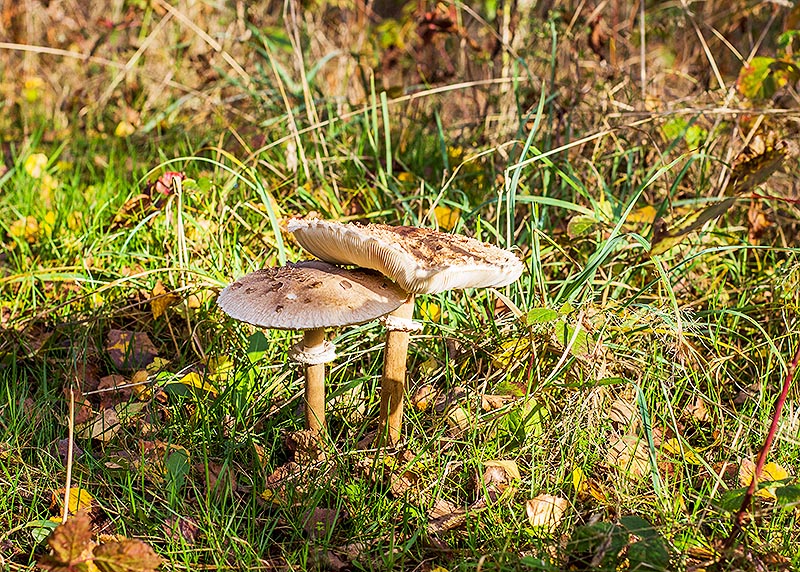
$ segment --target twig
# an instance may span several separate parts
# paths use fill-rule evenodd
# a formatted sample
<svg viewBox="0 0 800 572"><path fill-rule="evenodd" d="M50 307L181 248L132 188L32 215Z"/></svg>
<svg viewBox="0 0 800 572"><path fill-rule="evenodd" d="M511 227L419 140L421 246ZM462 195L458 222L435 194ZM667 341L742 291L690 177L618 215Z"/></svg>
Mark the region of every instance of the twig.
<svg viewBox="0 0 800 572"><path fill-rule="evenodd" d="M69 420L68 421L68 441L67 462L64 501L64 505L62 517L62 525L67 521L69 510L69 503L71 482L73 463L74 420L75 404L74 391L72 385L70 385Z"/></svg>
<svg viewBox="0 0 800 572"><path fill-rule="evenodd" d="M760 451L749 487L745 494L741 505L734 517L733 527L724 545L726 549L732 548L743 529L758 482L768 454L777 431L782 409L786 400L800 357L800 343L788 370L781 392L776 402L771 425L765 441Z"/></svg>

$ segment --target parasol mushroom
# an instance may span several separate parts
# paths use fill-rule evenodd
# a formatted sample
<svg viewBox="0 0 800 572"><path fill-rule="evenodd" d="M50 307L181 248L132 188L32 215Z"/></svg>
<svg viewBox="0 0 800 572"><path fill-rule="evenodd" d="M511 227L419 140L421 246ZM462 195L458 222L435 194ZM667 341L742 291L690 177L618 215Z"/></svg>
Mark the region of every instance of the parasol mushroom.
<svg viewBox="0 0 800 572"><path fill-rule="evenodd" d="M407 352L410 331L419 327L413 320L414 295L419 294L431 294L454 289L507 286L519 278L524 268L523 263L511 252L462 235L450 234L423 228L403 226L345 224L317 219L296 218L289 221L287 227L305 249L315 256L330 263L352 265L377 270L394 281L409 294L408 299L386 318L387 332L384 369L382 380L379 438L387 431L386 438L393 444L399 441L401 435Z"/></svg>
<svg viewBox="0 0 800 572"><path fill-rule="evenodd" d="M407 294L384 276L369 270L348 270L320 261L305 261L255 271L233 282L220 293L217 303L223 311L235 319L269 329L304 330L303 340L292 348L292 358L305 364L306 427L317 437L325 430L325 411L324 364L335 359L335 346L325 339L324 328L364 323L393 311L406 300Z"/></svg>

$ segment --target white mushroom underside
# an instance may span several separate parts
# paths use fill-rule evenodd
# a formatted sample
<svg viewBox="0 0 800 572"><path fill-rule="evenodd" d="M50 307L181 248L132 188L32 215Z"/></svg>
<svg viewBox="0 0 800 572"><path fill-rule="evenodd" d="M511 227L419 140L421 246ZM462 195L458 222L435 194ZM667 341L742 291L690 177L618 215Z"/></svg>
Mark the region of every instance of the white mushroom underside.
<svg viewBox="0 0 800 572"><path fill-rule="evenodd" d="M513 253L468 237L448 234L421 228L378 225L363 226L311 219L292 219L287 226L303 247L318 258L336 264L352 265L376 270L392 279L405 291L416 294L431 294L453 289L480 287L501 287L516 281L525 267Z"/></svg>

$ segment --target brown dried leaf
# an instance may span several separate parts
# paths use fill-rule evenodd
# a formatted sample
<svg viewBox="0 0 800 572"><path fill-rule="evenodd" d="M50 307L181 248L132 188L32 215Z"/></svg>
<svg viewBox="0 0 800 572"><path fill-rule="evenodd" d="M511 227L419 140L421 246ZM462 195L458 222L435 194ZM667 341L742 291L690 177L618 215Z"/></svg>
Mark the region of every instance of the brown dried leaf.
<svg viewBox="0 0 800 572"><path fill-rule="evenodd" d="M491 395L485 394L481 396L481 407L483 411L488 412L498 409L515 400L517 398L512 395Z"/></svg>
<svg viewBox="0 0 800 572"><path fill-rule="evenodd" d="M639 412L636 406L622 399L616 399L612 404L608 412L608 416L612 422L617 424L628 433L635 434L639 424Z"/></svg>
<svg viewBox="0 0 800 572"><path fill-rule="evenodd" d="M100 402L101 408L110 408L123 401L127 402L130 396L132 391L130 387L126 387L127 381L124 376L117 374L112 374L101 378L97 388L100 392Z"/></svg>
<svg viewBox="0 0 800 572"><path fill-rule="evenodd" d="M412 398L412 403L415 408L421 411L426 410L433 400L435 400L437 393L434 387L426 384L417 389Z"/></svg>
<svg viewBox="0 0 800 572"><path fill-rule="evenodd" d="M650 461L646 444L640 439L631 435L626 435L614 441L605 456L605 461L607 465L616 469L622 473L639 479L650 472Z"/></svg>
<svg viewBox="0 0 800 572"><path fill-rule="evenodd" d="M568 507L568 501L564 498L542 493L533 498L526 501L526 511L530 526L534 528L544 528L550 531L554 530L561 522Z"/></svg>
<svg viewBox="0 0 800 572"><path fill-rule="evenodd" d="M104 442L110 441L121 428L119 417L115 408L108 408L103 410L91 421L78 431L78 435L83 438L90 439L98 439Z"/></svg>
<svg viewBox="0 0 800 572"><path fill-rule="evenodd" d="M48 538L48 543L51 549L51 554L40 559L38 565L43 569L58 572L86 572L90 570L91 557L93 545L91 541L92 534L90 517L84 513L78 513L54 529Z"/></svg>
<svg viewBox="0 0 800 572"><path fill-rule="evenodd" d="M767 216L762 207L761 201L757 200L752 200L748 209L748 217L749 239L752 243L756 243L762 236L773 224Z"/></svg>
<svg viewBox="0 0 800 572"><path fill-rule="evenodd" d="M178 542L182 541L189 545L193 545L196 541L199 531L199 527L196 521L189 517L168 517L162 525L162 529L166 537L174 542Z"/></svg>
<svg viewBox="0 0 800 572"><path fill-rule="evenodd" d="M321 507L316 507L305 513L303 520L303 528L310 538L323 538L328 536L333 529L337 522L341 518L339 510Z"/></svg>
<svg viewBox="0 0 800 572"><path fill-rule="evenodd" d="M105 543L94 548L94 563L101 572L150 572L156 570L162 563L161 557L156 554L150 546L139 540L126 539L121 541Z"/></svg>
<svg viewBox="0 0 800 572"><path fill-rule="evenodd" d="M106 351L117 369L121 371L130 371L144 369L155 360L158 354L157 350L147 334L143 332L136 332L120 330L110 330L107 337Z"/></svg>
<svg viewBox="0 0 800 572"><path fill-rule="evenodd" d="M458 506L451 502L445 499L436 499L434 505L428 514L428 522L427 529L429 534L438 534L460 526L466 522L466 509Z"/></svg>

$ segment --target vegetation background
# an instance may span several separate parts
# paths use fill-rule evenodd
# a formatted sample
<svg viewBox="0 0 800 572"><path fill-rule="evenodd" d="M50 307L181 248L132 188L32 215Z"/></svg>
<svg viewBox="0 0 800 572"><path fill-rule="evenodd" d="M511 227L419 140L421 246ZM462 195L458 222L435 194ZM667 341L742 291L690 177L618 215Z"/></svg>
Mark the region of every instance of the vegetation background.
<svg viewBox="0 0 800 572"><path fill-rule="evenodd" d="M800 10L793 2L498 1L475 2L274 2L3 0L0 4L1 159L0 198L0 562L5 569L148 570L162 559L164 569L542 570L799 569L800 421L796 390L790 395L751 515L733 550L724 547L798 339L797 184L798 69L795 56ZM529 270L504 292L453 292L424 298L418 310L425 329L412 340L405 444L383 455L359 446L376 428L382 333L378 323L332 332L343 354L330 369L330 456L310 460L293 435L301 427L302 375L287 357L293 333L263 332L227 319L213 304L219 288L249 271L306 256L282 227L285 217L312 213L330 219L439 227L516 250ZM45 541L67 512L73 524Z"/></svg>

